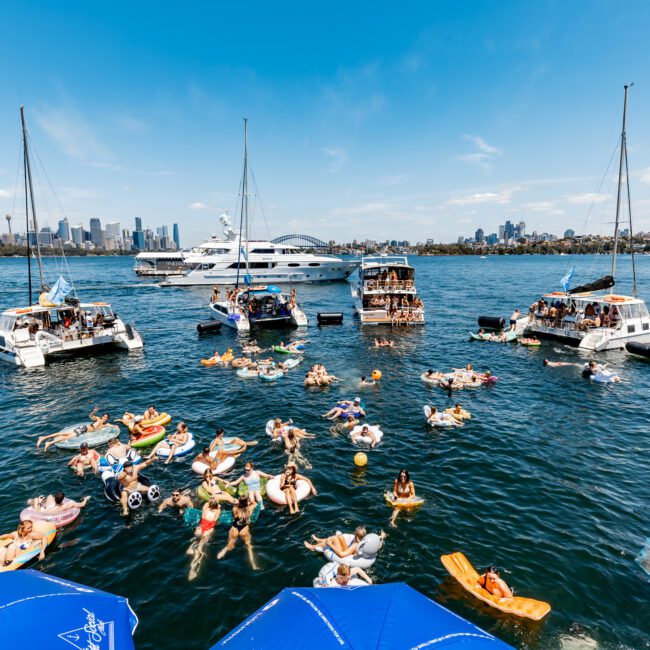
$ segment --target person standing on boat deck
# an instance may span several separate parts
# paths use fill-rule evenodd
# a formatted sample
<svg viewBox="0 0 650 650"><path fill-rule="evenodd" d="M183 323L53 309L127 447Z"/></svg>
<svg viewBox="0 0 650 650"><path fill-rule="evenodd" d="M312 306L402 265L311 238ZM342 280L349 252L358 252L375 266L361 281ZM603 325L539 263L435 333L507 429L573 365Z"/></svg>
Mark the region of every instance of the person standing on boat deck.
<svg viewBox="0 0 650 650"><path fill-rule="evenodd" d="M520 317L521 317L521 313L519 309L517 308L512 314L510 318L510 331L512 331L516 329L517 322Z"/></svg>

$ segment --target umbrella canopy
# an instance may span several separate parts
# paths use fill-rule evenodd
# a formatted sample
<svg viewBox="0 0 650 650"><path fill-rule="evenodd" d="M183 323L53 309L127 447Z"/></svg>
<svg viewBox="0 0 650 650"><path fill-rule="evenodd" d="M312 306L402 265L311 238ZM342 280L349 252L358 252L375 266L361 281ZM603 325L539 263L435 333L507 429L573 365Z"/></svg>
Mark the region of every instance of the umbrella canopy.
<svg viewBox="0 0 650 650"><path fill-rule="evenodd" d="M0 638L6 642L2 647L38 647L50 650L86 650L90 648L97 650L133 650L134 646L132 635L139 621L130 607L127 599L71 582L33 570L21 570L0 575Z"/></svg>
<svg viewBox="0 0 650 650"><path fill-rule="evenodd" d="M396 583L354 588L286 588L212 647L221 648L254 650L291 649L325 650L346 648L356 650L397 650L429 647L465 650L513 650L510 646L501 641L421 594L404 583Z"/></svg>

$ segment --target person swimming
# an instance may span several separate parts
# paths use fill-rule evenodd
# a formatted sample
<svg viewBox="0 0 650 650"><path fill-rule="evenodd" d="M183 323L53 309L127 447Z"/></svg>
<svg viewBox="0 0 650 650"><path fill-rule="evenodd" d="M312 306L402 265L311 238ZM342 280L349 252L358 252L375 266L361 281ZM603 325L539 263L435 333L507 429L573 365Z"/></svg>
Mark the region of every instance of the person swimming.
<svg viewBox="0 0 650 650"><path fill-rule="evenodd" d="M480 576L477 582L477 586L481 587L493 595L498 597L500 600L513 598L513 593L504 580L500 578L498 568L492 565L484 574Z"/></svg>

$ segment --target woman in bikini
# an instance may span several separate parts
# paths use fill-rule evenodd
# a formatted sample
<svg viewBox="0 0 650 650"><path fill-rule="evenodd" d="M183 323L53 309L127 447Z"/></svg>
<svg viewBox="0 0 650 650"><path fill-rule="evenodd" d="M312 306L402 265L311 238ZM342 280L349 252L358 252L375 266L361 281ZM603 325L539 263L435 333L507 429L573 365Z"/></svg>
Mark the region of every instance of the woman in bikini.
<svg viewBox="0 0 650 650"><path fill-rule="evenodd" d="M11 539L8 545L0 547L0 566L7 566L11 564L18 555L30 549L35 541L41 541L39 557L41 561L44 557L47 538L45 534L37 532L33 530L33 524L31 520L25 520L19 524L16 531L6 534L0 535L0 540Z"/></svg>
<svg viewBox="0 0 650 650"><path fill-rule="evenodd" d="M241 538L247 548L250 563L253 570L257 569L253 553L252 540L250 532L250 522L252 513L256 506L250 503L247 495L242 495L238 500L232 511L232 523L228 533L228 543L217 555L217 559L221 559L236 546L237 540Z"/></svg>
<svg viewBox="0 0 650 650"><path fill-rule="evenodd" d="M297 498L296 488L298 480L303 480L307 482L313 495L318 494L310 480L303 476L297 473L297 468L295 464L289 463L286 467L280 479L280 488L284 494L289 510L289 514L298 514L299 508Z"/></svg>
<svg viewBox="0 0 650 650"><path fill-rule="evenodd" d="M491 566L486 572L486 573L479 577L477 584L491 594L497 596L500 600L513 598L513 593L504 580L500 578L498 570L495 566Z"/></svg>
<svg viewBox="0 0 650 650"><path fill-rule="evenodd" d="M415 490L413 482L410 480L410 476L408 470L404 469L400 471L400 472L394 482L393 491L393 497L396 501L403 500L407 500L415 497Z"/></svg>
<svg viewBox="0 0 650 650"><path fill-rule="evenodd" d="M206 492L210 495L211 499L219 502L224 501L230 503L235 503L236 499L220 487L218 478L214 476L212 470L208 468L204 473L204 477L201 485Z"/></svg>
<svg viewBox="0 0 650 650"><path fill-rule="evenodd" d="M348 545L343 534L339 534L324 538L320 538L315 535L310 536L317 544L312 544L306 541L304 543L305 547L312 551L323 552L326 548L330 548L338 557L342 558L353 555L357 552L359 545L366 536L366 528L360 525L355 531L353 541ZM383 541L385 535L382 530L381 537Z"/></svg>
<svg viewBox="0 0 650 650"><path fill-rule="evenodd" d="M235 481L226 483L226 487L234 487L238 485L242 482L246 484L248 498L251 505L262 504L260 508L264 509L261 492L261 478L271 479L273 476L260 470L255 470L252 462L245 463L245 473ZM233 499L233 503L236 501Z"/></svg>
<svg viewBox="0 0 650 650"><path fill-rule="evenodd" d="M205 503L202 509L200 522L194 532L195 536L186 553L192 557L189 575L189 580L195 579L198 575L202 560L204 556L204 550L206 545L210 539L217 524L221 513L221 509L219 501L214 498Z"/></svg>

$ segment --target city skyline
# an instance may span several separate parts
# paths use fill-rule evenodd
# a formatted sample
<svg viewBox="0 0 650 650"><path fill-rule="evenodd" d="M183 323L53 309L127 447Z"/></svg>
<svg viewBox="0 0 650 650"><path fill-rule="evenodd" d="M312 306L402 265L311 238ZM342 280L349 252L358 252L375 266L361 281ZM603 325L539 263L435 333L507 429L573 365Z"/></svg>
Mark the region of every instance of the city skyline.
<svg viewBox="0 0 650 650"><path fill-rule="evenodd" d="M249 118L250 163L255 173L252 234L260 239L298 231L324 239L361 238L454 241L461 231L490 230L507 219L536 223L539 231L607 232L615 205L615 169L608 165L620 130L623 84L637 80L629 99L630 176L637 227L650 231L650 123L644 119L650 105L650 84L643 84L649 55L644 26L650 16L648 3L599 3L596 8L580 3L474 3L469 7L434 3L422 7L415 22L410 8L380 5L375 12L336 3L321 16L312 7L258 7L252 14L242 7L202 7L206 20L199 22L162 2L157 15L158 31L149 30L149 12L128 5L130 21L118 20L120 3L106 7L73 2L53 11L42 1L14 7L6 18L6 50L24 52L7 68L0 99L0 210L18 220L22 198L15 174L20 138L18 107L24 102L32 142L59 198L40 220L54 228L65 211L71 224L96 214L104 221L124 221L124 215L140 215L146 223L178 222L188 247L219 231L216 218L227 209L235 216L243 155L242 117ZM61 38L45 60L39 54L39 35L54 30ZM218 23L229 36L227 46L210 31ZM364 23L362 35L352 28Z"/></svg>

